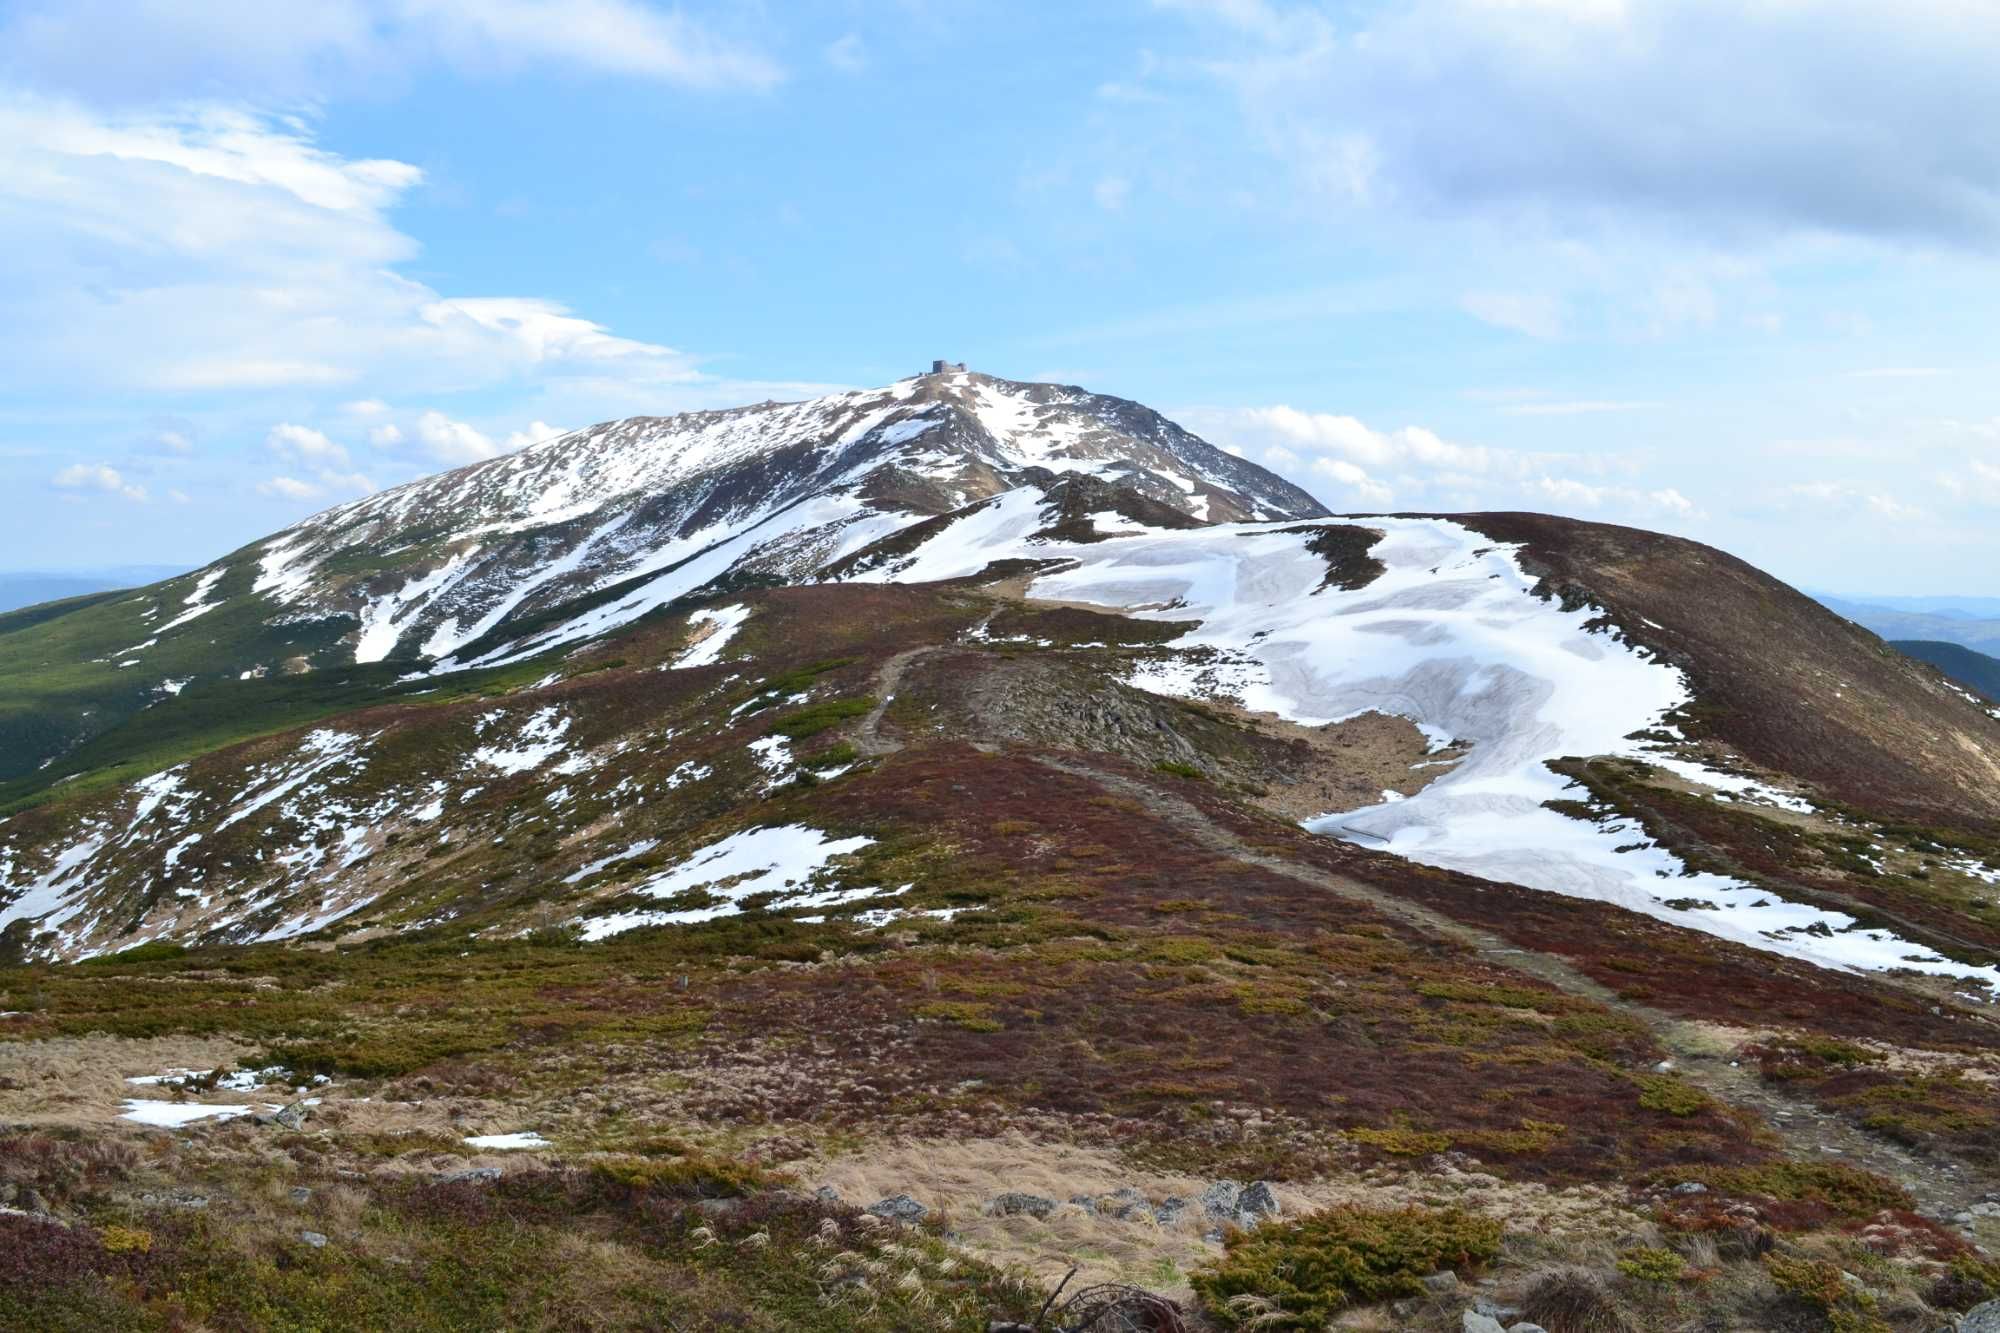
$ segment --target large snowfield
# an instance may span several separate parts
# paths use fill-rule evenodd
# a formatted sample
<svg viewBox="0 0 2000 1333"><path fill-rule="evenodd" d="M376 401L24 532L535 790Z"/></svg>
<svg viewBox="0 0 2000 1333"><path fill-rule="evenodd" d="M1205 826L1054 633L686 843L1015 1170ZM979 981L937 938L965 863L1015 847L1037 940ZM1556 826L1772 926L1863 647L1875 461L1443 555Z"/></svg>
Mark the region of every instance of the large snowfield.
<svg viewBox="0 0 2000 1333"><path fill-rule="evenodd" d="M1662 758L1634 734L1657 729L1690 696L1682 674L1610 633L1586 630L1595 609L1568 611L1537 597L1513 550L1448 519L1371 517L1344 520L1385 534L1372 552L1387 571L1361 590L1318 589L1328 570L1294 525L1240 525L1134 535L1091 544L1027 543L1021 501L998 498L980 520L950 527L881 578L948 578L974 573L993 560L1024 556L1077 562L1034 581L1029 597L1097 605L1150 619L1199 620L1199 627L1169 646L1195 653L1140 668L1131 683L1163 694L1219 693L1301 725L1318 726L1374 711L1409 718L1438 744L1465 743L1468 753L1415 796L1309 820L1309 828L1418 861L1508 883L1611 903L1762 949L1832 967L1915 971L2000 982L2000 970L1963 964L1841 914L1778 899L1763 889L1712 874L1692 872L1627 820L1587 823L1544 804L1588 795L1547 765L1560 758L1619 755L1657 762ZM1673 771L1736 798L1807 809L1801 799L1676 759Z"/></svg>

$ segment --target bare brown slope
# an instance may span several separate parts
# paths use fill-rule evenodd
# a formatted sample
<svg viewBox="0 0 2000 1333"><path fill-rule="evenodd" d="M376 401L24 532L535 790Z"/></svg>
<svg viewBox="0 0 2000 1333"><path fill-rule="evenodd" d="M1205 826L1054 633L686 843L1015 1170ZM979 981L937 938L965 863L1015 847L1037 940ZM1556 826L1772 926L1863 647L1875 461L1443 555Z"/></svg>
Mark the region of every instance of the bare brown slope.
<svg viewBox="0 0 2000 1333"><path fill-rule="evenodd" d="M2000 724L1873 635L1742 560L1694 541L1623 527L1528 513L1488 513L1460 517L1461 521L1498 541L1523 544L1523 567L1542 578L1541 591L1571 606L1589 603L1605 608L1627 636L1685 669L1696 692L1692 727L1729 744L1756 763L1806 779L1842 802L1931 824L1992 831L2000 828Z"/></svg>

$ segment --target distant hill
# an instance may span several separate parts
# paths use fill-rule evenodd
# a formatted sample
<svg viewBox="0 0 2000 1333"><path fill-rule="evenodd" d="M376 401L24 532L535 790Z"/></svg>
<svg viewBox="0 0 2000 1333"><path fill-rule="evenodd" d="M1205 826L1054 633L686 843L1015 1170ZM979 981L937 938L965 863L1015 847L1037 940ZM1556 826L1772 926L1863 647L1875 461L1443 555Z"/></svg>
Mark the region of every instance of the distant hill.
<svg viewBox="0 0 2000 1333"><path fill-rule="evenodd" d="M1893 640L1891 645L1906 655L1928 663L1959 683L1996 702L2000 702L2000 659L1950 642Z"/></svg>
<svg viewBox="0 0 2000 1333"><path fill-rule="evenodd" d="M180 572L178 567L148 566L72 573L28 572L0 572L0 613L49 602L150 583Z"/></svg>
<svg viewBox="0 0 2000 1333"><path fill-rule="evenodd" d="M1815 599L1838 614L1892 642L1908 641L1956 644L1987 656L2000 656L2000 615L1983 619L1973 614L1975 599L1961 599L1943 610L1921 611L1872 602L1858 602L1820 594ZM1922 601L1928 599L1887 599L1892 600ZM1947 599L1934 599L1941 604Z"/></svg>

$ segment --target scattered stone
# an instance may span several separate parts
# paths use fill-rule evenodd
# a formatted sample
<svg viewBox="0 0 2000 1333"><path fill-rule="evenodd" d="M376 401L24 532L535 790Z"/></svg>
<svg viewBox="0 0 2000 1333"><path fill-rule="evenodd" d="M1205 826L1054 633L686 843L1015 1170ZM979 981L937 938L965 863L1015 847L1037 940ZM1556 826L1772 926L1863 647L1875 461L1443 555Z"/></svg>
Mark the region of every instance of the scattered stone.
<svg viewBox="0 0 2000 1333"><path fill-rule="evenodd" d="M1457 1275L1449 1270L1442 1270L1422 1277L1420 1281L1427 1293L1439 1297L1451 1295L1457 1291L1460 1284Z"/></svg>
<svg viewBox="0 0 2000 1333"><path fill-rule="evenodd" d="M1094 1196L1083 1194L1069 1196L1068 1203L1093 1213L1098 1210L1098 1199Z"/></svg>
<svg viewBox="0 0 2000 1333"><path fill-rule="evenodd" d="M458 1170L440 1174L437 1178L439 1184L451 1184L468 1182L482 1184L497 1182L502 1176L502 1169L495 1167L478 1167Z"/></svg>
<svg viewBox="0 0 2000 1333"><path fill-rule="evenodd" d="M1008 1191L997 1195L986 1204L985 1211L990 1216L1006 1216L1027 1215L1037 1219L1045 1219L1053 1213L1057 1205L1055 1200L1034 1194L1016 1191Z"/></svg>
<svg viewBox="0 0 2000 1333"><path fill-rule="evenodd" d="M1253 1217L1276 1217L1282 1210L1269 1183L1264 1181L1258 1181L1250 1184L1241 1191L1237 1201L1238 1211Z"/></svg>
<svg viewBox="0 0 2000 1333"><path fill-rule="evenodd" d="M866 1209L869 1214L889 1220L910 1224L921 1221L928 1213L928 1208L905 1193L900 1193L880 1200Z"/></svg>
<svg viewBox="0 0 2000 1333"><path fill-rule="evenodd" d="M1162 1200L1153 1210L1155 1220L1162 1225L1170 1225L1189 1207L1189 1201L1183 1197L1175 1195Z"/></svg>
<svg viewBox="0 0 2000 1333"><path fill-rule="evenodd" d="M1685 1196L1696 1195L1706 1193L1708 1188L1704 1183L1693 1181L1689 1181L1675 1185L1672 1190L1673 1194Z"/></svg>
<svg viewBox="0 0 2000 1333"><path fill-rule="evenodd" d="M1461 1315L1461 1333L1506 1333L1504 1326L1491 1317L1468 1309Z"/></svg>
<svg viewBox="0 0 2000 1333"><path fill-rule="evenodd" d="M1238 1199L1242 1188L1239 1182L1225 1179L1216 1182L1203 1191L1198 1198L1205 1214L1212 1218L1226 1220L1234 1217L1238 1211Z"/></svg>
<svg viewBox="0 0 2000 1333"><path fill-rule="evenodd" d="M272 1122L279 1127L294 1131L302 1130L312 1113L311 1109L303 1100L286 1106L272 1117Z"/></svg>
<svg viewBox="0 0 2000 1333"><path fill-rule="evenodd" d="M324 1248L328 1243L328 1237L321 1233L309 1230L300 1232L300 1240L313 1248Z"/></svg>
<svg viewBox="0 0 2000 1333"><path fill-rule="evenodd" d="M1150 1219L1152 1215L1152 1203L1142 1192L1130 1187L1124 1187L1105 1197L1102 1207L1106 1208L1115 1219L1124 1220Z"/></svg>
<svg viewBox="0 0 2000 1333"><path fill-rule="evenodd" d="M1478 1313L1488 1316L1504 1324L1519 1317L1521 1312L1518 1308L1500 1304L1486 1297L1482 1297L1475 1300L1471 1308ZM1482 1279L1489 1283L1492 1279Z"/></svg>
<svg viewBox="0 0 2000 1333"><path fill-rule="evenodd" d="M815 1192L815 1197L821 1202L831 1204L839 1203L841 1199L840 1191L829 1185L821 1185Z"/></svg>
<svg viewBox="0 0 2000 1333"><path fill-rule="evenodd" d="M1983 1303L1968 1311L1958 1326L1958 1333L2000 1333L2000 1299Z"/></svg>
<svg viewBox="0 0 2000 1333"><path fill-rule="evenodd" d="M1507 1328L1507 1333L1549 1333L1544 1327L1533 1323L1523 1322L1512 1325Z"/></svg>
<svg viewBox="0 0 2000 1333"><path fill-rule="evenodd" d="M1663 1059L1653 1066L1653 1072L1660 1074L1666 1074L1672 1072L1675 1066L1672 1061Z"/></svg>
<svg viewBox="0 0 2000 1333"><path fill-rule="evenodd" d="M291 1188L288 1193L290 1201L295 1205L305 1205L311 1201L314 1193L311 1188L300 1186Z"/></svg>

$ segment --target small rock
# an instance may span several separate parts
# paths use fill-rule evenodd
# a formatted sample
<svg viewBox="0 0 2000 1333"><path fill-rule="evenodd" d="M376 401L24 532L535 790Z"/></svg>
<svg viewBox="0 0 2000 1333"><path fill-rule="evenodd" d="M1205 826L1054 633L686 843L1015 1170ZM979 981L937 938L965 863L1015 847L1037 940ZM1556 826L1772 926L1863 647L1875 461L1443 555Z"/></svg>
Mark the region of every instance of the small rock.
<svg viewBox="0 0 2000 1333"><path fill-rule="evenodd" d="M1521 1313L1518 1308L1500 1304L1488 1298L1482 1297L1475 1300L1471 1308L1477 1312L1488 1316L1504 1324L1517 1318ZM1489 1283L1492 1279L1482 1279Z"/></svg>
<svg viewBox="0 0 2000 1333"><path fill-rule="evenodd" d="M1523 1322L1508 1326L1506 1333L1547 1333L1546 1329L1542 1326L1534 1323Z"/></svg>
<svg viewBox="0 0 2000 1333"><path fill-rule="evenodd" d="M829 1185L821 1185L815 1192L815 1197L821 1202L831 1204L840 1202L841 1196L837 1189Z"/></svg>
<svg viewBox="0 0 2000 1333"><path fill-rule="evenodd" d="M1153 1214L1156 1221L1162 1225L1168 1225L1174 1222L1182 1212L1188 1208L1190 1201L1180 1196L1169 1196L1153 1208Z"/></svg>
<svg viewBox="0 0 2000 1333"><path fill-rule="evenodd" d="M1953 1221L1962 1225L1969 1225L1974 1219L1974 1215L1969 1211L1961 1211L1953 1214Z"/></svg>
<svg viewBox="0 0 2000 1333"><path fill-rule="evenodd" d="M1420 1281L1426 1292L1434 1296L1447 1296L1457 1291L1460 1284L1457 1275L1449 1270L1442 1270L1422 1277Z"/></svg>
<svg viewBox="0 0 2000 1333"><path fill-rule="evenodd" d="M1687 1196L1703 1194L1707 1192L1708 1188L1704 1183L1693 1181L1688 1181L1675 1185L1672 1190L1672 1194Z"/></svg>
<svg viewBox="0 0 2000 1333"><path fill-rule="evenodd" d="M1958 1326L1958 1333L2000 1333L2000 1299L1983 1303L1968 1311Z"/></svg>
<svg viewBox="0 0 2000 1333"><path fill-rule="evenodd" d="M1461 1333L1506 1333L1505 1328L1496 1320L1489 1316L1468 1309L1461 1315Z"/></svg>
<svg viewBox="0 0 2000 1333"><path fill-rule="evenodd" d="M897 1222L914 1223L921 1221L928 1213L928 1208L905 1193L900 1193L883 1199L868 1207L866 1211L873 1215Z"/></svg>
<svg viewBox="0 0 2000 1333"><path fill-rule="evenodd" d="M301 1130L312 1115L311 1109L303 1100L286 1106L272 1117L273 1122L278 1126L295 1132Z"/></svg>
<svg viewBox="0 0 2000 1333"><path fill-rule="evenodd" d="M1206 1216L1219 1219L1233 1218L1238 1211L1238 1199L1242 1188L1239 1182L1232 1180L1220 1180L1207 1187L1198 1198Z"/></svg>
<svg viewBox="0 0 2000 1333"><path fill-rule="evenodd" d="M1142 1218L1150 1219L1152 1215L1152 1203L1142 1192L1130 1187L1124 1187L1105 1197L1100 1207L1108 1211L1117 1220L1136 1220Z"/></svg>
<svg viewBox="0 0 2000 1333"><path fill-rule="evenodd" d="M1660 1074L1666 1074L1672 1072L1675 1066L1671 1060L1662 1060L1653 1065L1653 1072Z"/></svg>
<svg viewBox="0 0 2000 1333"><path fill-rule="evenodd" d="M295 1205L304 1205L310 1202L313 1197L313 1189L306 1187L300 1186L291 1188L288 1193L289 1201Z"/></svg>
<svg viewBox="0 0 2000 1333"><path fill-rule="evenodd" d="M502 1178L502 1169L495 1167L479 1167L453 1171L441 1174L437 1178L439 1184L463 1183L467 1182L483 1184L496 1182Z"/></svg>
<svg viewBox="0 0 2000 1333"><path fill-rule="evenodd" d="M324 1234L309 1230L300 1232L300 1241L314 1248L324 1248L328 1243L328 1238Z"/></svg>
<svg viewBox="0 0 2000 1333"><path fill-rule="evenodd" d="M1250 1184L1241 1191L1237 1201L1238 1210L1253 1217L1275 1217L1280 1213L1281 1207L1269 1183L1264 1181L1258 1181Z"/></svg>
<svg viewBox="0 0 2000 1333"><path fill-rule="evenodd" d="M1098 1208L1098 1199L1094 1196L1083 1194L1069 1196L1068 1203L1094 1213Z"/></svg>
<svg viewBox="0 0 2000 1333"><path fill-rule="evenodd" d="M1046 1197L1018 1191L1008 1191L997 1195L986 1204L985 1211L990 1216L1007 1216L1026 1215L1039 1219L1046 1219L1057 1207L1056 1201Z"/></svg>

